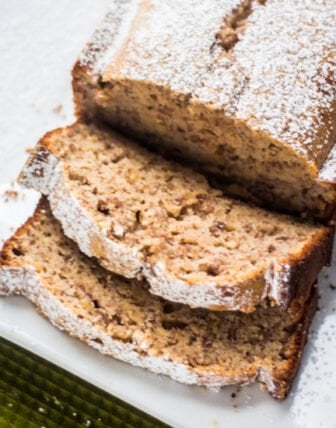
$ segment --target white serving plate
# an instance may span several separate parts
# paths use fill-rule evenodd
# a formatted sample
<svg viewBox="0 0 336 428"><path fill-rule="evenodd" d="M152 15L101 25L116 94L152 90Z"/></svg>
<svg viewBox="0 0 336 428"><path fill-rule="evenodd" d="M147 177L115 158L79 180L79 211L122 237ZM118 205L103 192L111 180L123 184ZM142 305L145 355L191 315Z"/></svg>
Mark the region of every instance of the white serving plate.
<svg viewBox="0 0 336 428"><path fill-rule="evenodd" d="M34 307L22 297L0 298L0 335L21 345L176 427L217 427L236 428L246 426L250 428L320 428L336 428L336 292L328 286L336 282L336 264L322 275L320 283L322 292L320 307L311 329L311 336L305 352L302 367L291 394L285 402L278 403L254 386L244 387L233 400L230 393L238 391L236 387L226 388L219 392L181 385L165 378L103 356L86 345L60 332L35 312ZM17 199L5 198L4 191L13 188L12 184L27 156L26 149L33 146L41 135L48 130L69 123L73 120L71 98L70 71L78 53L103 15L109 1L71 0L31 0L27 2L20 0L0 1L0 27L2 36L0 40L0 91L1 95L0 136L0 244L32 211L39 196L34 192L23 192L20 188Z"/></svg>

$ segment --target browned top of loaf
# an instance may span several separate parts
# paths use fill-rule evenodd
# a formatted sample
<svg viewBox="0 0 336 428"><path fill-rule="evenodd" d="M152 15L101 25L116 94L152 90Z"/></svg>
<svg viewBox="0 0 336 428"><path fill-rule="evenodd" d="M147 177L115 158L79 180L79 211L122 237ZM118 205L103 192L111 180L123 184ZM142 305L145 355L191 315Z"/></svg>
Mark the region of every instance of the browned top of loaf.
<svg viewBox="0 0 336 428"><path fill-rule="evenodd" d="M251 128L260 131L281 142L311 162L312 171L319 170L329 153L332 143L331 133L336 114L336 71L336 9L334 0L215 0L210 2L191 0L177 2L157 0L130 0L126 2L120 0L115 3L102 28L98 30L80 59L80 64L91 69L94 74L99 74L102 82L131 80L168 88L179 94L189 95L190 109L193 103L206 103L210 109L222 109L229 118L247 123Z"/></svg>
<svg viewBox="0 0 336 428"><path fill-rule="evenodd" d="M251 315L232 312L215 312L199 309L191 309L184 305L170 303L152 295L146 290L146 284L131 280L126 280L112 274L97 265L94 260L83 255L72 241L65 237L59 224L52 216L45 201L38 209L33 218L17 232L15 236L6 243L0 258L0 267L19 267L33 269L39 277L42 287L54 296L77 317L89 321L100 331L105 332L113 338L132 345L139 354L163 358L170 361L184 364L192 370L201 374L216 373L220 376L231 376L237 379L248 376L254 377L262 367L268 369L270 376L279 384L274 392L278 398L283 398L295 373L300 356L300 349L303 345L301 320L304 312L304 307L300 301L294 302L288 312L284 313L277 308L268 308L261 306Z"/></svg>
<svg viewBox="0 0 336 428"><path fill-rule="evenodd" d="M206 284L210 287L241 287L242 293L246 288L252 300L241 302L241 307L250 310L256 298L263 299L259 294L263 288L268 269L283 269L290 274L291 266L303 263L310 255L315 247L323 247L330 238L332 229L301 222L291 217L274 213L242 203L226 196L221 191L211 187L204 176L180 165L165 160L130 141L118 135L93 126L78 123L72 126L51 133L40 143L50 152L56 154L61 166L68 191L86 211L104 235L112 241L124 244L137 253L140 259L151 266L158 266L162 271L162 276L167 275L188 284ZM315 276L308 279L311 283L315 280ZM285 283L291 279L283 278Z"/></svg>

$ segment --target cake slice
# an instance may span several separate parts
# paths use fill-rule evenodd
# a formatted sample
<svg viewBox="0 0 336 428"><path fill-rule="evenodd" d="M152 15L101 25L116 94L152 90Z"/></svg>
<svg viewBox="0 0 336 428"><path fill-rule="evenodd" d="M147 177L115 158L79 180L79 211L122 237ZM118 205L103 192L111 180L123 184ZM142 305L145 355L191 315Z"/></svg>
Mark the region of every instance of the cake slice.
<svg viewBox="0 0 336 428"><path fill-rule="evenodd" d="M292 303L288 312L284 313L278 308L269 308L262 304L252 315L235 312L214 312L171 303L150 294L145 283L121 278L99 267L95 261L80 253L75 243L65 237L59 224L52 216L48 206L44 200L34 215L4 246L0 261L0 295L21 294L33 302L40 312L59 328L84 341L101 352L137 366L143 367L157 373L165 374L180 382L217 387L232 384L258 382L277 399L282 399L286 396L297 370L307 335L308 327L316 306L317 296L316 288L307 286L312 293L306 304L299 299Z"/></svg>
<svg viewBox="0 0 336 428"><path fill-rule="evenodd" d="M216 173L244 188L249 195L273 208L308 214L324 219L334 215L336 198L336 162L333 148L336 138L336 15L335 0L315 1L303 0L216 0L209 2L190 0L176 2L164 0L120 0L114 2L112 9L80 57L73 71L73 84L78 115L82 117L100 117L128 133L199 163L201 168Z"/></svg>
<svg viewBox="0 0 336 428"><path fill-rule="evenodd" d="M49 133L40 142L28 161L21 175L21 183L33 188L48 196L54 216L60 221L67 236L75 240L85 254L96 258L101 265L115 273L131 278L146 279L151 292L172 301L183 303L194 307L251 312L263 299L287 309L292 298L299 296L305 299L321 268L329 262L334 229L301 222L290 217L273 213L236 201L209 185L205 177L176 163L169 162L117 134L96 126L77 123L72 126Z"/></svg>

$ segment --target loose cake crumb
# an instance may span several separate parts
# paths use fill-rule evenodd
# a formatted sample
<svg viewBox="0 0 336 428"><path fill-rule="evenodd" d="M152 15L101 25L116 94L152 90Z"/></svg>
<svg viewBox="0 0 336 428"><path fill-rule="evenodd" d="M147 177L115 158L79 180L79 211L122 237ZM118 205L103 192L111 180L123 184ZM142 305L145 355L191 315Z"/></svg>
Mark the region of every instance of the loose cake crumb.
<svg viewBox="0 0 336 428"><path fill-rule="evenodd" d="M53 112L57 114L61 114L61 113L63 109L63 108L62 104L61 104L57 105L57 106L53 108Z"/></svg>
<svg viewBox="0 0 336 428"><path fill-rule="evenodd" d="M17 191L13 189L7 189L9 190L5 190L3 194L5 199L5 202L9 202L11 200L17 200L19 195L18 191Z"/></svg>

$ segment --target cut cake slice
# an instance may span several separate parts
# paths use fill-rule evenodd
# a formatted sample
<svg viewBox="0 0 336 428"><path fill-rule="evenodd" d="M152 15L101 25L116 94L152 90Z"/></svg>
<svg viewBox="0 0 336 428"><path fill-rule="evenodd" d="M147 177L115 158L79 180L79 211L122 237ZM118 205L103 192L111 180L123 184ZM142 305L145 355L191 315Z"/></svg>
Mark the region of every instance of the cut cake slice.
<svg viewBox="0 0 336 428"><path fill-rule="evenodd" d="M121 278L98 266L95 261L80 253L75 243L64 236L60 225L52 216L47 203L43 200L31 220L27 221L5 245L0 258L0 295L20 294L31 300L42 314L46 316L55 326L84 341L101 352L137 366L143 367L157 373L165 374L180 382L216 387L257 381L277 399L282 399L286 396L297 370L307 335L308 327L316 306L317 290L307 286L313 293L305 303L299 299L292 303L286 314L277 307L271 308L261 305L252 315L238 312L215 312L202 309L190 309L187 305L173 304L149 293L146 284Z"/></svg>
<svg viewBox="0 0 336 428"><path fill-rule="evenodd" d="M293 297L306 297L321 268L329 262L331 252L333 229L302 222L288 216L271 213L224 196L222 192L210 186L205 177L183 166L167 161L117 134L95 126L78 123L47 134L38 145L21 174L21 183L33 188L48 196L54 216L60 221L67 236L75 240L85 255L96 257L99 263L113 272L129 278L147 279L151 292L167 299L195 307L250 312L263 300L268 299L286 309Z"/></svg>

